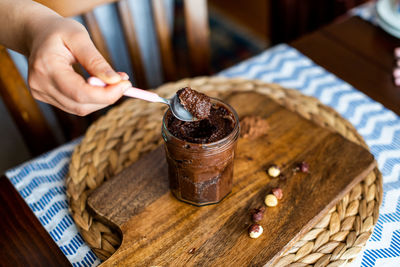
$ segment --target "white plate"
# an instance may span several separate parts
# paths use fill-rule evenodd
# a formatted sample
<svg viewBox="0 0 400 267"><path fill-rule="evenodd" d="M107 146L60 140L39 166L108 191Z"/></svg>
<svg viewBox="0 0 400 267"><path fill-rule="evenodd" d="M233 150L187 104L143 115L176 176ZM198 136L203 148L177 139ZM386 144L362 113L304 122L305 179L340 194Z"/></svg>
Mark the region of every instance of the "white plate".
<svg viewBox="0 0 400 267"><path fill-rule="evenodd" d="M400 31L392 27L386 23L380 18L378 16L378 20L377 21L379 26L388 33L400 39Z"/></svg>
<svg viewBox="0 0 400 267"><path fill-rule="evenodd" d="M395 0L379 0L376 5L378 17L379 15L386 23L399 30L400 30L400 10L396 10L395 6L394 5Z"/></svg>
<svg viewBox="0 0 400 267"><path fill-rule="evenodd" d="M393 5L393 0L381 0L377 2L376 6L378 18L378 22L379 26L387 32L392 35L398 38L400 38L400 12L396 11L394 6Z"/></svg>

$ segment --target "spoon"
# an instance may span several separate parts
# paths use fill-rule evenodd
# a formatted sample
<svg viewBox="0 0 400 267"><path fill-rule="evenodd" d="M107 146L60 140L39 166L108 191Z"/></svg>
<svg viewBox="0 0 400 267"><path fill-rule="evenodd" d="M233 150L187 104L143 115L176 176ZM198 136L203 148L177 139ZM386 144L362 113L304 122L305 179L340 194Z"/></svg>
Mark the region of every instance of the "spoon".
<svg viewBox="0 0 400 267"><path fill-rule="evenodd" d="M176 94L170 99L168 99L161 97L157 94L152 92L137 88L133 87L129 87L124 93L125 96L136 98L144 100L151 102L155 102L162 103L169 105L171 111L174 116L180 120L185 121L196 121L197 119L188 111L184 108ZM99 86L103 87L107 85L100 79L96 77L88 77L88 83L93 86Z"/></svg>

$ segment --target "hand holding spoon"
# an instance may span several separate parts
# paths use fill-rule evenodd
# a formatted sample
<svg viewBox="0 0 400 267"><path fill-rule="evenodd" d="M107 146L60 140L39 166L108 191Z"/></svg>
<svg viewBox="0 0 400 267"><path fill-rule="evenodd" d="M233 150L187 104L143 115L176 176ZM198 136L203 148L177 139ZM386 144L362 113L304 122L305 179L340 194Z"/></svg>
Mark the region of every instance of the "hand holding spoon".
<svg viewBox="0 0 400 267"><path fill-rule="evenodd" d="M196 119L190 112L186 110L180 102L176 93L171 99L167 99L162 97L155 93L141 89L133 87L127 89L124 93L125 96L136 98L144 100L151 102L155 102L162 103L169 105L171 111L174 116L180 120L185 121L195 121ZM99 86L103 87L107 85L100 79L96 77L88 77L88 83L93 86Z"/></svg>

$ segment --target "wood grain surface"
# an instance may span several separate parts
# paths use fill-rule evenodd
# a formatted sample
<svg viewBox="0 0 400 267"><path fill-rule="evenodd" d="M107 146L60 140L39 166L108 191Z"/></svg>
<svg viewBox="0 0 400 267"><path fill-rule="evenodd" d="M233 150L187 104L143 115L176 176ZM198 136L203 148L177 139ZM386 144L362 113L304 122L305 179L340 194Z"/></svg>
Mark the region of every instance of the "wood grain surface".
<svg viewBox="0 0 400 267"><path fill-rule="evenodd" d="M400 115L400 90L393 84L392 70L395 66L395 62L393 52L394 48L400 46L400 40L388 34L378 27L372 25L368 22L357 17L353 17L343 22L327 26L318 31L293 42L289 44L297 49L318 64L353 86L373 99L381 103L387 108Z"/></svg>
<svg viewBox="0 0 400 267"><path fill-rule="evenodd" d="M191 266L251 265L256 266L273 263L277 256L285 251L308 230L348 192L370 172L375 165L373 157L367 150L347 140L340 135L320 127L275 103L266 96L255 93L240 93L229 96L227 100L237 111L240 117L257 114L267 119L270 129L267 135L253 140L240 138L235 161L233 190L221 203L200 208L181 202L174 198L168 189L167 171L162 148L158 148L94 191L88 199L88 204L93 212L103 220L119 228L123 236L122 246L102 266L148 266L152 265ZM264 228L264 233L259 239L250 239L246 231L251 223L250 210L263 205L264 197L275 187L282 188L284 196L276 208L267 208L265 217L260 223ZM286 179L271 178L265 172L272 163L281 167ZM310 166L310 173L293 173L292 169L300 161L307 161Z"/></svg>

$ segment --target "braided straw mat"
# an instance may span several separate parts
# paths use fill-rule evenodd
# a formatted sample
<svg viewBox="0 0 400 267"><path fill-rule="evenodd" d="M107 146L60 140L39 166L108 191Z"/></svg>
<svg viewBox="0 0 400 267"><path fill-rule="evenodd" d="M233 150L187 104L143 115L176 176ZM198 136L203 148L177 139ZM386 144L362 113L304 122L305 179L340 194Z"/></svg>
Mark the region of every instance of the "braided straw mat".
<svg viewBox="0 0 400 267"><path fill-rule="evenodd" d="M167 106L131 99L112 109L89 128L83 140L76 148L72 156L67 181L67 191L71 213L83 237L99 258L104 260L111 256L121 243L121 239L118 233L94 218L88 213L86 202L88 195L106 180L118 173L134 162L142 155L154 149L162 143L160 131L161 127L161 118ZM373 228L377 221L382 197L382 175L376 167L362 182L357 185L322 219L287 252L277 262L276 266L342 266L352 261L361 251L372 232ZM174 83L168 83L158 88L157 92L164 97L171 97L179 88L190 86L211 96L221 98L232 92L254 91L267 95L283 106L320 125L338 132L348 139L367 148L365 142L352 125L331 108L324 105L314 98L302 95L296 90L285 89L275 84L268 84L257 80L233 79L218 77L199 77L192 79L184 79Z"/></svg>

